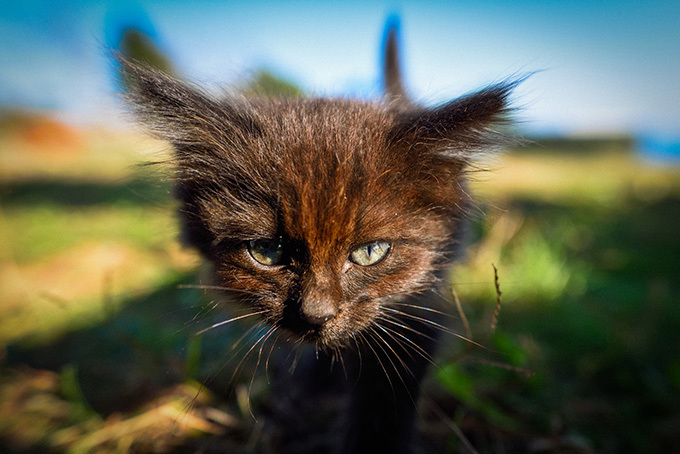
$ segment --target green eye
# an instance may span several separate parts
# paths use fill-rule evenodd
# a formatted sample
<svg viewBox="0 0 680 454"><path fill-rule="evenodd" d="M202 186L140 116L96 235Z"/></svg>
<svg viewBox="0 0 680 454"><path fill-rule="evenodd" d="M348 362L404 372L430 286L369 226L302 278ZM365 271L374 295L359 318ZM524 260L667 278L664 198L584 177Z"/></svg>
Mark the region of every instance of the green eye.
<svg viewBox="0 0 680 454"><path fill-rule="evenodd" d="M252 258L262 265L271 266L279 264L283 255L283 247L279 239L261 239L259 240L252 240L248 242L248 250Z"/></svg>
<svg viewBox="0 0 680 454"><path fill-rule="evenodd" d="M385 258L391 247L390 243L382 241L378 241L362 245L350 253L350 260L354 263L363 266L369 266L377 264Z"/></svg>

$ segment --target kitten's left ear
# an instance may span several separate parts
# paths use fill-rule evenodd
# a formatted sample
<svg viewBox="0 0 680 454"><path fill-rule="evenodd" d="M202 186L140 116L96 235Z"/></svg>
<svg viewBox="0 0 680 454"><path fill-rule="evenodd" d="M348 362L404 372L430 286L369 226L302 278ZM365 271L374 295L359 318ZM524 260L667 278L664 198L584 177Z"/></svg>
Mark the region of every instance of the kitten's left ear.
<svg viewBox="0 0 680 454"><path fill-rule="evenodd" d="M113 58L118 62L126 91L126 99L139 119L157 136L172 143L178 152L187 146L201 146L210 149L228 149L229 144L237 143L239 138L259 132L259 126L248 108L227 100L219 102L192 85L137 62L130 61L114 53Z"/></svg>
<svg viewBox="0 0 680 454"><path fill-rule="evenodd" d="M429 109L419 109L400 114L397 124L393 130L393 140L410 148L425 148L437 151L446 156L466 161L472 158L477 152L506 143L507 139L497 128L510 124L509 96L515 87L525 79L523 78L493 85L475 93L461 97L437 107Z"/></svg>

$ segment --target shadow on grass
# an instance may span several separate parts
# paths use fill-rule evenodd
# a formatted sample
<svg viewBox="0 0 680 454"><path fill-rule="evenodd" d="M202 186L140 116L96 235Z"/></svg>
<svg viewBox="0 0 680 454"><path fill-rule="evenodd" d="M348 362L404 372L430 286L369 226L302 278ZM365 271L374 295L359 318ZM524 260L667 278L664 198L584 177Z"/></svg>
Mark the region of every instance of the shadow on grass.
<svg viewBox="0 0 680 454"><path fill-rule="evenodd" d="M46 345L27 339L8 346L0 376L0 395L7 398L4 404L0 399L0 452L128 452L126 446L136 452L197 452L219 452L227 445L232 452L243 452L253 421L240 422L233 392L235 385L251 380L252 358L243 363L228 360L235 355L229 348L247 330L237 322L199 335L201 330L226 317L200 290L187 289L184 284L196 282L196 275L186 274L146 295L124 302L118 310L105 320L89 328L67 333ZM210 450L205 447L214 444L217 448Z"/></svg>
<svg viewBox="0 0 680 454"><path fill-rule="evenodd" d="M39 179L0 183L0 203L5 206L34 206L40 204L60 205L66 207L83 207L97 205L116 205L120 204L139 205L156 205L168 201L172 187L170 183L160 183L150 178L136 178L130 181L122 181L118 183L92 182L83 182Z"/></svg>
<svg viewBox="0 0 680 454"><path fill-rule="evenodd" d="M191 282L191 276L187 275L138 299L127 301L117 313L91 328L69 333L46 345L36 345L28 339L8 347L7 366L12 367L26 366L59 372L66 366L76 367L80 387L88 403L98 412L103 414L134 409L153 395L153 390L159 390L171 383L177 383L184 379L183 363L189 338L195 334L193 328L186 325L195 315L195 306L201 297L193 292L188 293L178 289L182 283Z"/></svg>
<svg viewBox="0 0 680 454"><path fill-rule="evenodd" d="M200 331L214 323L225 319L225 313L215 307L202 291L184 287L196 281L194 274L186 274L147 295L122 303L120 310L102 322L90 328L68 333L46 345L39 345L27 338L8 347L5 367L16 368L24 366L58 372L67 367L75 367L79 386L85 400L97 412L104 415L133 410L150 401L167 386L190 380L209 383L217 391L229 393L229 384L237 362L229 361L234 354L228 348L241 337L246 328L241 324L235 323L198 335ZM246 366L244 373L251 377Z"/></svg>

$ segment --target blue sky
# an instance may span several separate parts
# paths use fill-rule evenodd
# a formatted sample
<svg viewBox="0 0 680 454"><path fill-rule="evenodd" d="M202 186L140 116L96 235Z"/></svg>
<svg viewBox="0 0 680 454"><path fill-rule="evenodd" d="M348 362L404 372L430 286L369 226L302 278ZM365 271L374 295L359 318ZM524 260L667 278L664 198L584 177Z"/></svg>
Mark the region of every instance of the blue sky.
<svg viewBox="0 0 680 454"><path fill-rule="evenodd" d="M0 104L52 109L75 121L108 122L115 118L118 110L111 83L111 73L103 49L112 42L121 25L133 24L151 32L187 78L213 86L230 85L258 67L273 69L314 94L370 96L379 95L379 50L385 19L394 12L401 18L406 82L414 97L425 103L438 103L513 74L537 71L516 93L525 129L531 132L579 134L622 132L680 135L680 1L647 1L476 1L299 1L284 2L260 1L28 0L6 4L0 11Z"/></svg>

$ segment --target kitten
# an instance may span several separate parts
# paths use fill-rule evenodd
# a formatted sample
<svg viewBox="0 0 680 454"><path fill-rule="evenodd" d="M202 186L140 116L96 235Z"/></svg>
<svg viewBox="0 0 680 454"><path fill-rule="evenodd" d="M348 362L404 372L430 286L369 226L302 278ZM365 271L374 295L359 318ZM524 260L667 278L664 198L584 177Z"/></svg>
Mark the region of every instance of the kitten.
<svg viewBox="0 0 680 454"><path fill-rule="evenodd" d="M509 96L517 81L500 83L433 108L420 107L409 100L401 83L395 28L387 34L385 50L386 99L380 102L328 98L266 99L214 98L192 85L120 58L131 104L140 121L173 146L183 237L214 266L216 282L230 299L249 306L269 328L265 337L293 340L299 358L294 372L282 373L274 387L283 428L274 444L282 452L407 452L411 449L416 401L420 383L435 350L437 335L442 329L435 310L437 286L456 255L470 200L465 188L466 174L477 157L503 139L492 128L507 120ZM332 441L306 441L314 424L327 425ZM328 393L339 397L329 416L320 416Z"/></svg>

